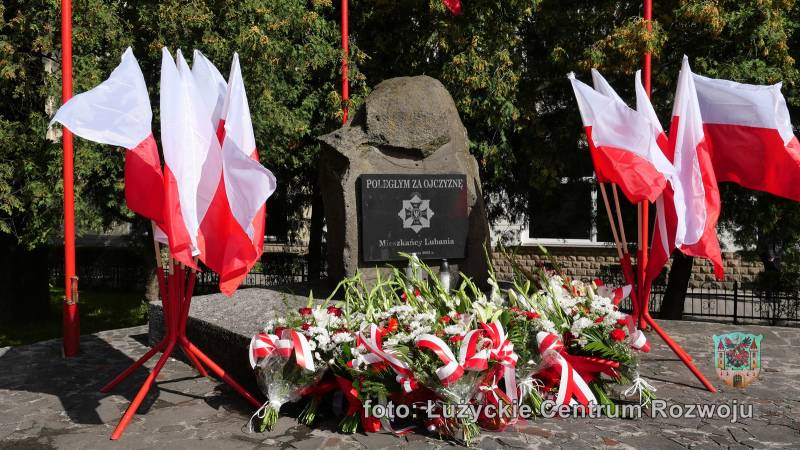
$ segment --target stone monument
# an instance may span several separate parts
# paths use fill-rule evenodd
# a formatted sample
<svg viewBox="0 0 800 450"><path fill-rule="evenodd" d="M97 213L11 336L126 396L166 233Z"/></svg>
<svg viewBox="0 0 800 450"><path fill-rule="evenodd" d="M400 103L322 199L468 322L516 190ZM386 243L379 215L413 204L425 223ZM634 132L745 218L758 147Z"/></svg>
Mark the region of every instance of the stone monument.
<svg viewBox="0 0 800 450"><path fill-rule="evenodd" d="M378 85L344 127L318 138L326 144L321 156L320 183L324 203L327 228L328 274L333 283L362 269L385 266L384 262L398 261L397 251L414 252L433 267L446 258L454 272L462 271L482 285L488 275L483 245L488 245L489 232L476 159L469 153L467 135L451 96L439 81L427 76L389 78ZM374 276L374 270L362 270L367 278Z"/></svg>

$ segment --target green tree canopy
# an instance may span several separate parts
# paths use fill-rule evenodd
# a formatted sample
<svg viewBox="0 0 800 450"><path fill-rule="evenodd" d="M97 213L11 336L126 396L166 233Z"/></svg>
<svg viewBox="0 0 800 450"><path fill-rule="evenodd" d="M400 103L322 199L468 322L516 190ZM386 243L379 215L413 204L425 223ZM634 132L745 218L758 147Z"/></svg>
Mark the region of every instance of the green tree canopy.
<svg viewBox="0 0 800 450"><path fill-rule="evenodd" d="M453 17L438 0L351 0L351 90L355 105L377 82L392 76L426 74L439 78L452 93L469 133L472 151L479 161L487 192L503 200L489 204L492 217L526 215L530 196L555 192L562 177L591 176L591 163L584 147L578 112L565 74L573 70L586 79L590 67L600 68L625 99L632 100L632 74L640 65L644 49L654 52L653 97L663 123L667 123L681 55L688 54L697 73L752 83L782 82L795 119L800 101L796 59L800 9L794 1L678 0L655 2L653 32L645 32L640 1L516 0L472 0L464 2L463 15ZM313 138L338 126L340 119L339 76L339 2L330 0L220 1L205 0L142 2L86 0L74 4L75 92L85 91L107 76L125 47L132 45L149 82L156 119L153 127L157 134L159 47L201 49L225 74L233 51L240 52L262 162L275 172L281 184L276 198L295 218L311 202L319 147ZM44 139L49 114L59 103L60 63L59 2L52 0L11 1L0 6L0 115L0 232L33 246L59 236L61 222L60 143ZM135 220L122 203L122 152L76 139L76 196L79 200L77 216L83 228L106 226L113 222ZM732 186L723 186L723 227L733 231L739 243L752 249L763 233L779 234L789 248L800 240L800 211L797 204Z"/></svg>

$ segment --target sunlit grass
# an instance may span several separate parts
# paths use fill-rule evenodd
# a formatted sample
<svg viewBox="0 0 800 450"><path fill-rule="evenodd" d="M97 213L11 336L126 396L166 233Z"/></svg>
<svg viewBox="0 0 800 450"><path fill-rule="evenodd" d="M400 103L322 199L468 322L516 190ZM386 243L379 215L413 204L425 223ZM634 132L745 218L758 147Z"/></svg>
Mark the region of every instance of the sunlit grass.
<svg viewBox="0 0 800 450"><path fill-rule="evenodd" d="M140 325L146 323L147 306L142 292L98 291L81 291L79 299L80 327L81 334L93 333L99 331ZM49 313L45 316L34 320L7 322L0 324L0 347L21 345L62 336L62 305L64 293L64 288L51 288Z"/></svg>

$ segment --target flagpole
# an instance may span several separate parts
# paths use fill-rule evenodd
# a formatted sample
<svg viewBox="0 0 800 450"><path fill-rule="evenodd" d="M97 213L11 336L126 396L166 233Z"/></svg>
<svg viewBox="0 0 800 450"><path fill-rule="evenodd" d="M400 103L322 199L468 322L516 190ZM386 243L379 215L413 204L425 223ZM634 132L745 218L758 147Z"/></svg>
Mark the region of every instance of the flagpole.
<svg viewBox="0 0 800 450"><path fill-rule="evenodd" d="M346 123L348 119L349 105L349 87L348 70L349 48L349 22L348 0L341 0L341 35L342 57L342 101L343 123Z"/></svg>
<svg viewBox="0 0 800 450"><path fill-rule="evenodd" d="M619 237L617 231L614 218L609 202L605 186L605 183L598 181L605 206L608 217L611 230L617 251L620 262L622 262L623 258L623 252Z"/></svg>
<svg viewBox="0 0 800 450"><path fill-rule="evenodd" d="M640 315L644 313L648 307L649 301L649 293L645 285L645 278L648 255L649 213L649 202L646 200L641 202L640 215L640 240L638 270ZM644 81L644 86L647 96L651 97L651 54L648 50L644 55L643 71ZM648 33L652 31L652 0L644 0L644 9L643 14ZM641 317L637 317L636 321L642 329Z"/></svg>
<svg viewBox="0 0 800 450"><path fill-rule="evenodd" d="M76 356L79 352L79 340L80 336L78 306L78 280L76 275L75 260L74 198L74 167L73 134L64 126L63 131L63 140L64 234L65 274L65 293L63 309L63 353L65 357ZM62 73L62 104L67 102L72 96L72 21L71 0L61 0L61 7Z"/></svg>
<svg viewBox="0 0 800 450"><path fill-rule="evenodd" d="M616 184L611 184L612 188L613 196L616 208L617 220L618 220L621 240L622 241L623 253L628 254L628 246L624 227L622 219L621 209Z"/></svg>

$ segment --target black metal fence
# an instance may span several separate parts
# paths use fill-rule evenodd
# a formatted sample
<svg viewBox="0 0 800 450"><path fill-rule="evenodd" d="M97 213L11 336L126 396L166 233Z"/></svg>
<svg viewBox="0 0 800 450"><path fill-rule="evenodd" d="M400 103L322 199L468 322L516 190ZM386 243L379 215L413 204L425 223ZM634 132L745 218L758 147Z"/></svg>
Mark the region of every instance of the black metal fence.
<svg viewBox="0 0 800 450"><path fill-rule="evenodd" d="M748 285L735 282L731 285L711 282L698 287L690 287L687 291L684 303L683 317L687 319L694 318L702 318L729 321L736 323L758 323L788 326L800 326L800 293L793 291L782 291L768 290L755 285ZM649 309L654 316L659 315L663 302L666 285L661 284L653 286ZM631 306L630 299L625 299L620 306L623 311L630 311Z"/></svg>
<svg viewBox="0 0 800 450"><path fill-rule="evenodd" d="M271 287L304 282L310 280L310 262L307 255L287 254L270 254L265 257L263 265L255 268L250 272L242 283L241 287ZM219 292L218 285L219 277L216 273L207 270L198 274L195 290L196 294L205 294ZM320 262L321 268L320 278L326 277L326 266L324 260Z"/></svg>
<svg viewBox="0 0 800 450"><path fill-rule="evenodd" d="M122 290L140 291L144 289L149 274L147 269L143 264L137 265L130 264L120 265L90 264L80 264L78 268L78 273L81 289ZM50 272L50 283L55 286L62 286L64 282L64 269L63 265L55 265Z"/></svg>
<svg viewBox="0 0 800 450"><path fill-rule="evenodd" d="M152 269L144 261L125 261L120 264L111 264L100 259L82 258L79 262L78 273L81 289L90 289L138 291L144 290ZM263 256L261 261L247 276L241 287L270 287L309 281L310 264L307 256L290 253L270 253ZM208 269L199 273L195 287L195 294L206 294L218 292L219 276ZM63 264L57 262L51 265L50 282L55 286L61 286L64 276ZM320 277L326 277L326 265L323 257Z"/></svg>

